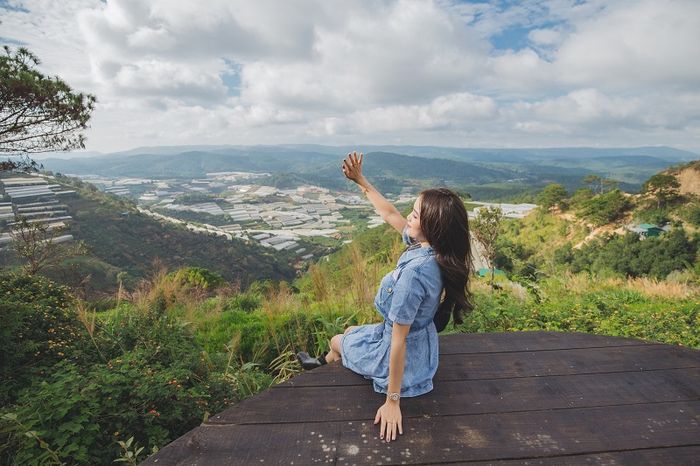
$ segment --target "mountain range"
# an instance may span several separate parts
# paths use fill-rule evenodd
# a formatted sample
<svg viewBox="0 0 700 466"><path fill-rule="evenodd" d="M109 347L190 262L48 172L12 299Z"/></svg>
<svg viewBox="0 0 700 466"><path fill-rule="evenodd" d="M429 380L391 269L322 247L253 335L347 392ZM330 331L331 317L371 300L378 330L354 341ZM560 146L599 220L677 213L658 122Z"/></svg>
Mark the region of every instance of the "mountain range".
<svg viewBox="0 0 700 466"><path fill-rule="evenodd" d="M365 172L370 179L378 178L378 185L390 190L412 179L427 184L444 184L456 187L467 187L503 183L516 183L524 187L540 187L549 182L560 182L569 189L575 189L586 175L593 174L618 180L622 189L635 190L653 174L677 164L700 158L696 153L667 147L610 148L486 149L472 149L425 146L365 146L356 148L365 151ZM138 148L127 151L69 159L48 158L41 161L46 169L63 173L83 175L89 174L118 177L167 178L200 178L211 172L230 171L246 171L262 173L294 175L296 180L316 184L333 189L346 189L350 186L340 173L340 165L343 157L354 148L314 145L288 145L264 146L167 146Z"/></svg>

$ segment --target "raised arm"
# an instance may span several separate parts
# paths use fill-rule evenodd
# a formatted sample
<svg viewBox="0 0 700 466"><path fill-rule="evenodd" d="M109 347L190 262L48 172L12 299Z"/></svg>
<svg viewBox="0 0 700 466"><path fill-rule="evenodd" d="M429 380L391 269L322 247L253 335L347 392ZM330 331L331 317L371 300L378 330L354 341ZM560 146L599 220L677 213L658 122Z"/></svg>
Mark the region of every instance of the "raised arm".
<svg viewBox="0 0 700 466"><path fill-rule="evenodd" d="M358 154L354 151L346 157L343 162L342 167L343 172L347 178L358 184L373 205L379 215L389 224L400 233L402 233L407 221L396 208L393 204L392 204L366 179L362 173L362 169L363 153Z"/></svg>

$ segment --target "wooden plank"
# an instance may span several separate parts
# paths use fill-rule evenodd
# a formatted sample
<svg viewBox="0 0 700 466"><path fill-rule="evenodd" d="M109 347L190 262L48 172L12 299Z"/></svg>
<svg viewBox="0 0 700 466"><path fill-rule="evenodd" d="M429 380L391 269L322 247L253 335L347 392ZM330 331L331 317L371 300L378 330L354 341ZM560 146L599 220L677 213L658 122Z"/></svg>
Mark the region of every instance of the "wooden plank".
<svg viewBox="0 0 700 466"><path fill-rule="evenodd" d="M342 465L359 464L434 464L456 462L542 458L599 452L610 452L649 448L697 446L700 438L700 400L606 407L438 417L426 416L405 421L404 433L396 442L384 443L378 437L378 428L371 421L280 424L218 425L203 425L167 446L142 464L204 465L231 464L310 464L321 463Z"/></svg>
<svg viewBox="0 0 700 466"><path fill-rule="evenodd" d="M361 461L377 464L432 463L544 457L566 454L692 445L698 445L700 437L698 418L700 414L700 402L696 401L610 407L495 414L439 417L425 417L408 421L404 427L404 434L398 441L385 444L378 439L378 428L370 421L344 428L338 447L338 466Z"/></svg>
<svg viewBox="0 0 700 466"><path fill-rule="evenodd" d="M294 424L234 426L218 426L206 425L196 428L163 448L157 453L144 461L139 465L190 465L204 466L273 464L288 465L333 464L340 435L341 423L319 425L311 423Z"/></svg>
<svg viewBox="0 0 700 466"><path fill-rule="evenodd" d="M530 351L482 354L451 354L441 355L438 370L434 378L434 382L457 380L494 379L518 377L532 377L573 374L636 371L679 368L700 368L700 351L688 348L666 345L640 345L546 351ZM338 361L299 375L282 384L275 385L274 389L284 389L290 387L340 385L361 385L369 383L366 379L343 367Z"/></svg>
<svg viewBox="0 0 700 466"><path fill-rule="evenodd" d="M448 355L440 358L440 366L434 380L461 380L491 378L527 377L547 375L582 373L595 373L619 371L636 371L690 367L700 367L700 351L667 345L650 345L646 346L627 346L562 350L544 352L497 353L486 355Z"/></svg>
<svg viewBox="0 0 700 466"><path fill-rule="evenodd" d="M700 465L700 446L692 446L690 447L675 447L633 450L622 452L610 452L564 456L559 456L548 458L526 459L482 462L468 462L472 466L569 466L592 465L626 465L631 466L648 465L671 466L695 466Z"/></svg>
<svg viewBox="0 0 700 466"><path fill-rule="evenodd" d="M670 370L528 378L439 382L429 395L401 400L403 418L431 416L474 414L531 410L602 406L665 401L700 400L700 369L670 369ZM373 419L377 409L385 399L384 395L375 393L369 383L361 386L337 387L309 387L292 390L268 390L245 400L210 418L208 422L214 424L279 423L286 422L314 422Z"/></svg>
<svg viewBox="0 0 700 466"><path fill-rule="evenodd" d="M631 338L592 334L581 332L538 331L517 331L509 332L460 333L439 336L440 354L483 353L491 352L530 351L564 349L615 346L642 345L658 344L660 343Z"/></svg>

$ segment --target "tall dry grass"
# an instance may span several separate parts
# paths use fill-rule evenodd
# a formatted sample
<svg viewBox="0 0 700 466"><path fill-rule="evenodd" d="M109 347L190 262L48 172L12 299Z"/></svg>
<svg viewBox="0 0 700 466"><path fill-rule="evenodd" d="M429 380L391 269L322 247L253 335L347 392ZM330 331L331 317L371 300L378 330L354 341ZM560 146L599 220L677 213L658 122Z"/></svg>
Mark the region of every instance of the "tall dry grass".
<svg viewBox="0 0 700 466"><path fill-rule="evenodd" d="M214 293L208 290L184 284L176 277L168 273L168 269L156 261L150 276L140 280L135 289L130 292L120 289L117 297L118 301L125 300L130 302L140 311L147 312L154 303L161 300L167 309L178 307L182 313L182 317L191 322L196 321L203 313L220 315L225 309L227 299L240 293L240 283L228 283L217 288ZM216 298L211 301L212 306L203 306L204 302L212 296Z"/></svg>
<svg viewBox="0 0 700 466"><path fill-rule="evenodd" d="M270 364L268 368L270 372L274 374L274 383L276 384L284 382L290 379L302 370L293 350L288 347L277 356Z"/></svg>
<svg viewBox="0 0 700 466"><path fill-rule="evenodd" d="M666 280L660 280L644 277L638 278L628 278L625 283L621 279L616 280L610 279L611 284L620 285L628 289L636 291L645 296L652 297L670 299L689 299L695 297L700 297L700 287L691 283L677 282Z"/></svg>
<svg viewBox="0 0 700 466"><path fill-rule="evenodd" d="M700 286L693 280L692 275L682 274L672 274L666 279L658 279L646 277L629 278L613 277L598 277L585 273L574 273L567 271L553 281L549 280L549 289L564 293L581 294L602 289L614 289L634 291L646 297L668 299L672 300L679 299L690 299L694 297L700 297Z"/></svg>
<svg viewBox="0 0 700 466"><path fill-rule="evenodd" d="M281 354L291 342L298 347L305 346L305 325L300 306L300 301L286 282L281 282L276 286L271 287L262 301L262 312L265 317L266 329L270 340L274 345L277 354Z"/></svg>
<svg viewBox="0 0 700 466"><path fill-rule="evenodd" d="M355 305L359 308L366 307L372 304L374 298L378 272L376 263L369 264L369 262L363 255L359 246L355 243L351 243L349 250L350 268L350 280L349 287L352 299Z"/></svg>
<svg viewBox="0 0 700 466"><path fill-rule="evenodd" d="M321 268L318 264L312 264L309 268L309 272L314 296L317 301L325 301L331 296L331 285L329 281Z"/></svg>
<svg viewBox="0 0 700 466"><path fill-rule="evenodd" d="M84 326L91 340L102 360L106 362L106 360L97 343L94 336L97 324L97 313L95 309L90 309L88 305L82 300L79 299L75 301L75 306L79 320Z"/></svg>

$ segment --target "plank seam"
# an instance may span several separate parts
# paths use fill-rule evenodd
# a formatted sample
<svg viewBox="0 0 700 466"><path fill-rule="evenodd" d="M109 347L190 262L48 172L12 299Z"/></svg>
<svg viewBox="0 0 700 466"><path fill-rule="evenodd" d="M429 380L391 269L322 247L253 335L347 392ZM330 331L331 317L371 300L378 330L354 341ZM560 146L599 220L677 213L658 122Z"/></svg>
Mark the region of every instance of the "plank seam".
<svg viewBox="0 0 700 466"><path fill-rule="evenodd" d="M520 460L532 460L548 458L561 458L581 456L586 456L596 454L617 453L650 450L659 450L679 448L695 447L700 446L700 443L691 444L656 446L625 449L611 450L597 450L593 451L567 454L559 454L539 456L530 456L512 457L466 460L450 460L437 463L433 462L429 463L410 463L415 466L437 464L460 464L469 463L494 462ZM386 463L389 464L402 464L400 463Z"/></svg>
<svg viewBox="0 0 700 466"><path fill-rule="evenodd" d="M669 403L685 403L689 402L700 401L700 397L677 400L649 401L645 402L625 403L584 406L556 407L548 408L505 411L492 411L476 413L456 413L432 415L426 415L402 416L403 419L435 418L464 416L476 416L539 412L554 411L595 409L606 407L649 405ZM201 426L215 426L219 427L226 426L263 425L290 424L316 424L333 423L356 422L366 422L369 418L347 418L349 419L335 420L292 421L256 422L224 423L202 423Z"/></svg>
<svg viewBox="0 0 700 466"><path fill-rule="evenodd" d="M538 349L505 350L501 351L481 351L469 352L471 351L463 352L450 352L440 353L440 355L469 354L488 354L511 353L534 352L563 351L571 350L588 349L617 348L626 348L659 346L668 346L670 345L659 343L644 343L642 344L614 345L594 346L560 348ZM679 347L680 348L688 348L686 347Z"/></svg>
<svg viewBox="0 0 700 466"><path fill-rule="evenodd" d="M531 378L558 377L585 375L612 374L621 373L628 373L651 372L671 370L692 369L700 369L700 366L685 366L681 367L648 369L631 370L615 371L589 372L550 374L538 375L502 377L480 378L458 379L441 379L437 382L446 383L493 380L501 380ZM358 383L344 384L328 384L286 385L281 384L270 387L272 389L299 389L308 388L329 387L333 388L338 387L361 386L366 385L365 381L359 381Z"/></svg>

